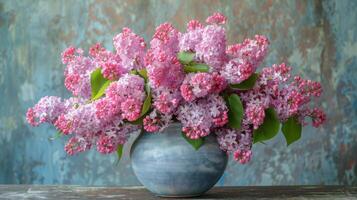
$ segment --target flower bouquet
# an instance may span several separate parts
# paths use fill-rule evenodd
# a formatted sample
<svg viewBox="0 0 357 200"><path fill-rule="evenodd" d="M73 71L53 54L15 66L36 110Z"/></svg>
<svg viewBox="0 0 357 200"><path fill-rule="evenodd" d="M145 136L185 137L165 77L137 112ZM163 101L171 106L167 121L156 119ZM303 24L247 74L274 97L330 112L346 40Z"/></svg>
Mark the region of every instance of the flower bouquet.
<svg viewBox="0 0 357 200"><path fill-rule="evenodd" d="M127 27L112 40L116 51L109 51L99 44L93 45L89 50L89 55L84 55L82 48L68 47L62 54L62 61L66 66L64 72L65 86L74 96L68 99L52 96L43 97L38 103L27 111L27 121L34 126L44 123L54 124L60 135L68 135L69 139L64 149L70 155L88 150L95 146L97 151L104 154L116 152L121 158L123 146L133 132L141 129L141 134L155 135L161 138L160 132L177 135L199 152L201 147L205 146L206 138L213 136L221 151L233 154L235 160L243 164L251 161L253 144L269 140L278 134L280 127L288 145L298 140L301 136L302 126L308 125L310 117L313 126L318 128L325 120L325 114L321 109L314 107L314 101L322 92L321 85L317 82L306 80L299 76L291 77L291 67L285 64L274 65L257 70L268 52L269 41L266 36L257 35L251 39L245 39L242 43L227 45L225 29L226 17L217 12L206 19L207 26L193 19L188 23L186 32L179 32L169 22L158 26L148 46L143 39ZM171 124L179 124L179 130L172 133L165 131Z"/></svg>

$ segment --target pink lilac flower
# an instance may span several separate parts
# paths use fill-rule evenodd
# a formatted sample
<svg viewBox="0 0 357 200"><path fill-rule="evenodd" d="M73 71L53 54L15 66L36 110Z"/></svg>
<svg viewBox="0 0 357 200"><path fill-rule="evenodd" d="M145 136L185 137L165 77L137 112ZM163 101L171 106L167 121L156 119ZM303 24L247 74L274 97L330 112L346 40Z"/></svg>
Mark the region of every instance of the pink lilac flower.
<svg viewBox="0 0 357 200"><path fill-rule="evenodd" d="M252 156L252 152L251 150L237 149L234 153L234 158L235 160L240 162L241 164L245 164L250 161Z"/></svg>
<svg viewBox="0 0 357 200"><path fill-rule="evenodd" d="M207 98L201 99L196 101L190 102L183 104L178 108L177 119L182 123L183 127L183 131L189 138L194 139L207 136L210 132L211 128L218 127L225 125L228 121L228 115L227 117L228 110L222 97L216 95L212 95Z"/></svg>
<svg viewBox="0 0 357 200"><path fill-rule="evenodd" d="M290 80L290 73L291 67L287 67L284 63L280 65L274 65L270 68L264 68L261 76L259 80L259 84L263 85L266 94L269 94L272 107L276 110L279 117L280 121L284 122L290 117L297 116L304 126L304 118L311 115L311 110L309 106L313 101L312 97L319 97L322 91L321 85L317 82L302 79L301 77L297 76ZM292 81L288 84L287 83L288 81Z"/></svg>
<svg viewBox="0 0 357 200"><path fill-rule="evenodd" d="M74 96L79 96L83 98L90 98L91 94L90 81L90 74L96 67L95 62L91 58L83 56L83 51L80 49L74 49L74 47L70 47L62 53L62 58L63 64L67 65L64 72L65 78L65 85L68 90L71 91Z"/></svg>
<svg viewBox="0 0 357 200"><path fill-rule="evenodd" d="M241 128L239 129L233 129L224 127L215 129L214 131L217 136L218 144L219 142L221 149L230 153L234 152L237 148L246 148L250 149L252 145L252 138L253 128L250 124L250 122L246 119L246 115L245 115L242 121Z"/></svg>
<svg viewBox="0 0 357 200"><path fill-rule="evenodd" d="M203 26L199 21L195 20L191 20L187 25L187 32L180 35L179 41L179 45L180 51L196 51L196 47L202 40Z"/></svg>
<svg viewBox="0 0 357 200"><path fill-rule="evenodd" d="M197 20L192 20L188 22L187 25L187 31L191 31L203 28L203 25Z"/></svg>
<svg viewBox="0 0 357 200"><path fill-rule="evenodd" d="M145 96L144 85L145 84L144 79L137 75L130 74L126 74L116 82L112 82L108 87L106 91L106 94L108 98L113 98L111 99L120 98L120 100L124 100L129 97L130 97L143 100Z"/></svg>
<svg viewBox="0 0 357 200"><path fill-rule="evenodd" d="M26 119L29 124L33 126L38 126L39 124L40 123L36 122L35 115L36 115L34 110L33 108L29 108L27 111L26 115Z"/></svg>
<svg viewBox="0 0 357 200"><path fill-rule="evenodd" d="M144 39L140 37L133 32L128 28L123 28L123 31L119 34L113 38L114 46L117 52L117 54L121 59L121 65L128 71L135 69L141 69L145 67L144 59L145 57L146 45Z"/></svg>
<svg viewBox="0 0 357 200"><path fill-rule="evenodd" d="M294 116L298 113L300 108L306 103L305 99L306 99L296 88L292 87L285 87L279 91L279 95L273 100L274 104L274 107L280 119L283 121L287 120L290 116Z"/></svg>
<svg viewBox="0 0 357 200"><path fill-rule="evenodd" d="M225 64L223 69L221 73L228 81L229 83L236 84L241 82L249 78L255 71L255 69L253 65L246 60L241 58L233 58L235 59L231 59L228 63Z"/></svg>
<svg viewBox="0 0 357 200"><path fill-rule="evenodd" d="M270 96L275 96L278 94L280 85L284 83L290 78L290 74L289 73L292 67L286 66L284 63L279 65L274 65L271 67L267 67L263 68L255 85L253 89L248 91L241 94L241 97L247 102L251 101L255 103L256 104L264 104L265 107L270 105Z"/></svg>
<svg viewBox="0 0 357 200"><path fill-rule="evenodd" d="M283 63L279 65L275 64L271 66L273 67L266 67L262 69L261 75L258 81L259 81L259 84L269 86L269 87L274 86L274 87L286 82L289 80L290 76L291 67L286 65L287 64Z"/></svg>
<svg viewBox="0 0 357 200"><path fill-rule="evenodd" d="M159 132L165 129L172 121L172 115L170 114L162 114L158 112L158 111L154 109L151 113L144 118L143 122L143 126L146 131L151 132Z"/></svg>
<svg viewBox="0 0 357 200"><path fill-rule="evenodd" d="M112 62L105 62L107 63L103 63L102 67L102 71L103 77L108 79L111 80L116 80L124 73L120 66L119 67L118 63Z"/></svg>
<svg viewBox="0 0 357 200"><path fill-rule="evenodd" d="M96 114L95 104L91 103L87 104L85 104L80 106L77 108L73 108L66 113L61 114L56 121L54 125L58 129L63 133L66 134L73 133L71 134L80 135L94 134L99 131L100 131L102 127L102 123Z"/></svg>
<svg viewBox="0 0 357 200"><path fill-rule="evenodd" d="M150 43L150 48L149 52L150 52L155 56L157 56L161 54L161 52L165 52L166 55L170 57L175 57L179 49L178 48L180 33L169 23L163 23L157 27L152 39Z"/></svg>
<svg viewBox="0 0 357 200"><path fill-rule="evenodd" d="M236 130L234 129L222 128L214 130L216 135L217 135L217 140L219 144L221 149L229 153L234 152L238 147L238 143L237 136L238 134Z"/></svg>
<svg viewBox="0 0 357 200"><path fill-rule="evenodd" d="M196 45L195 49L197 58L205 63L210 66L210 70L213 71L217 71L217 72L221 71L224 63L226 62L227 58L225 51L226 49L226 39L225 30L223 27L216 25L208 25L203 29L202 34L201 42L200 43Z"/></svg>
<svg viewBox="0 0 357 200"><path fill-rule="evenodd" d="M184 74L182 65L181 65L176 56L170 56L165 52L161 52L156 56L158 57L154 57L147 67L148 77L152 87L155 88L164 87L170 89L176 89L182 82L184 78Z"/></svg>
<svg viewBox="0 0 357 200"><path fill-rule="evenodd" d="M246 119L243 119L242 125L241 129L220 128L215 130L215 132L217 136L217 140L220 146L220 148L228 153L233 153L234 159L242 164L244 164L250 161L252 154L251 150L252 146L252 133L253 131L249 123Z"/></svg>
<svg viewBox="0 0 357 200"><path fill-rule="evenodd" d="M67 154L72 155L76 154L77 153L83 152L90 149L91 148L91 144L86 138L79 136L74 136L69 139L64 148Z"/></svg>
<svg viewBox="0 0 357 200"><path fill-rule="evenodd" d="M209 135L211 126L212 125L210 116L207 112L206 107L207 109L206 104L205 104L201 102L188 102L178 107L178 112L177 119L182 123L183 127L183 131L186 135L188 137L192 139L197 139Z"/></svg>
<svg viewBox="0 0 357 200"><path fill-rule="evenodd" d="M299 76L295 76L293 81L292 84L297 87L302 94L303 95L310 97L311 96L319 97L320 96L322 92L322 88L320 83L309 80L305 80L303 79Z"/></svg>
<svg viewBox="0 0 357 200"><path fill-rule="evenodd" d="M242 126L238 135L239 147L243 149L244 148L250 148L252 147L253 137L252 139L253 130L249 124L248 125L243 118Z"/></svg>
<svg viewBox="0 0 357 200"><path fill-rule="evenodd" d="M192 101L196 99L197 98L206 96L210 92L212 85L212 77L207 73L192 73L187 75L183 83L180 88L181 88L181 93L183 97L186 101Z"/></svg>
<svg viewBox="0 0 357 200"><path fill-rule="evenodd" d="M209 73L191 73L187 75L180 88L182 97L187 101L192 101L198 98L204 97L208 95L208 94L217 93L221 92L226 87L226 83L225 79L216 73L211 74Z"/></svg>
<svg viewBox="0 0 357 200"><path fill-rule="evenodd" d="M97 147L97 151L104 154L111 153L116 151L118 145L121 145L125 143L130 135L139 129L139 126L135 125L128 124L124 124L122 120L118 119L113 119L113 121L104 126L102 126L100 131L96 132L90 132L79 135L75 135L75 136L71 138L65 146L65 150L69 155L73 155L76 153L85 151L89 149L92 145L92 143L95 143Z"/></svg>
<svg viewBox="0 0 357 200"><path fill-rule="evenodd" d="M247 116L247 120L253 124L254 128L255 129L259 128L260 125L264 122L265 114L265 110L266 108L262 106L252 104L254 105L248 105L245 111L245 112Z"/></svg>
<svg viewBox="0 0 357 200"><path fill-rule="evenodd" d="M74 111L72 110L76 109L85 104L85 100L80 98L72 97L68 99L65 99L63 105L64 105L64 109L62 113L61 112L56 120L55 119L54 126L58 129L62 132L62 133L66 135L70 133L71 129L71 122L66 119L65 115L69 112Z"/></svg>
<svg viewBox="0 0 357 200"><path fill-rule="evenodd" d="M67 99L65 99L63 100L64 110L62 113L65 113L71 109L76 108L77 108L81 105L83 105L86 101L85 99L76 97L71 97Z"/></svg>
<svg viewBox="0 0 357 200"><path fill-rule="evenodd" d="M57 119L55 123L54 124L55 127L60 131L62 132L60 133L66 134L64 135L70 134L71 129L71 125L70 121L66 118L65 114L61 114Z"/></svg>
<svg viewBox="0 0 357 200"><path fill-rule="evenodd" d="M212 127L221 127L228 123L228 109L224 100L221 96L213 94L213 95L208 96L208 97L204 102L206 103L208 114L210 115L212 122Z"/></svg>
<svg viewBox="0 0 357 200"><path fill-rule="evenodd" d="M45 122L53 124L57 119L61 113L65 111L65 106L60 97L50 96L46 96L42 98L41 98L39 102L32 108L29 108L26 115L26 118L29 124L33 126L37 126L40 124Z"/></svg>
<svg viewBox="0 0 357 200"><path fill-rule="evenodd" d="M254 88L245 92L240 93L241 98L245 105L245 112L247 115L247 119L253 126L255 130L264 122L265 114L265 110L270 107L272 107L277 111L279 116L279 111L286 105L278 105L283 101L279 101L279 94L281 90L281 84L282 84L289 80L291 67L286 66L284 63L280 65L274 65L270 67L263 68L261 73ZM286 96L283 97L286 98Z"/></svg>
<svg viewBox="0 0 357 200"><path fill-rule="evenodd" d="M207 24L208 23L214 24L204 27L199 21L195 20L191 20L187 25L187 32L181 35L179 45L181 51L190 51L197 52L197 58L203 61L214 68L210 69L213 71L219 71L223 62L226 60L225 49L225 41L226 43L225 34L225 29L215 24L223 24L226 22L226 17L219 13L215 13L206 20Z"/></svg>
<svg viewBox="0 0 357 200"><path fill-rule="evenodd" d="M202 35L203 29L201 28L196 28L198 29L191 30L186 33L185 33L180 36L180 40L179 45L180 51L190 51L194 52L196 50L196 46L202 41Z"/></svg>
<svg viewBox="0 0 357 200"><path fill-rule="evenodd" d="M98 137L97 136L96 143L97 151L103 154L107 154L112 153L116 151L118 147L118 145L123 145L128 139L131 134L138 130L138 126L129 124L125 124L120 120L114 120L113 122L103 129L103 130Z"/></svg>
<svg viewBox="0 0 357 200"><path fill-rule="evenodd" d="M161 113L166 114L170 114L176 111L176 109L181 101L182 97L179 90L168 89L164 87L160 87L153 90L153 106Z"/></svg>
<svg viewBox="0 0 357 200"><path fill-rule="evenodd" d="M239 83L247 79L254 73L265 57L267 53L269 42L267 38L264 36L255 35L255 39L247 39L241 44L236 44L228 47L226 51L231 58L228 63L226 63L221 73L222 73L229 82L235 84Z"/></svg>
<svg viewBox="0 0 357 200"><path fill-rule="evenodd" d="M191 51L196 52L196 57L198 61L202 61L210 66L210 71L221 71L223 65L227 58L225 51L226 47L226 42L225 29L217 24L225 24L226 19L221 13L216 13L205 21L215 25L210 25L203 27L198 21L194 20L190 21L187 26L187 33L182 34L180 37L179 47L180 45L180 51Z"/></svg>
<svg viewBox="0 0 357 200"><path fill-rule="evenodd" d="M179 93L179 88L185 76L183 69L183 67L177 59L176 55L172 56L169 55L164 52L159 52L155 57L152 53L154 52L148 52L147 56L148 64L147 68L148 78L152 90L154 102L153 104L156 109L162 113L166 114L174 112L182 98Z"/></svg>
<svg viewBox="0 0 357 200"><path fill-rule="evenodd" d="M241 98L246 106L245 111L247 115L247 120L254 125L255 130L264 122L264 110L270 107L276 111L281 122L285 122L289 117L297 117L303 125L307 125L304 121L304 117L311 117L313 120L313 124L317 125L323 123L325 119L325 116L323 112L317 112L318 117L314 117L311 110L309 106L312 102L312 97L318 97L321 93L321 84L309 80L305 80L298 76L291 80L290 75L291 67L284 64L274 65L270 67L263 68L255 86L252 90L240 93ZM314 119L316 119L316 123L314 123Z"/></svg>
<svg viewBox="0 0 357 200"><path fill-rule="evenodd" d="M71 46L69 47L63 51L61 55L62 59L62 62L63 64L67 64L71 62L75 59L76 49L75 47Z"/></svg>
<svg viewBox="0 0 357 200"><path fill-rule="evenodd" d="M247 115L247 119L254 127L255 130L263 123L265 116L265 110L270 107L276 108L277 106L276 100L279 93L280 84L287 81L289 77L289 72L291 68L286 66L284 63L280 65L274 65L270 68L263 68L262 72L259 77L255 86L253 89L246 92L241 93L240 95L246 106L245 111Z"/></svg>
<svg viewBox="0 0 357 200"><path fill-rule="evenodd" d="M122 102L121 105L122 117L128 120L129 121L134 121L140 117L142 105L143 102L139 100L133 98L129 98Z"/></svg>
<svg viewBox="0 0 357 200"><path fill-rule="evenodd" d="M100 54L106 51L106 49L100 44L102 43L97 43L93 45L89 48L89 55L94 58L99 57L102 55Z"/></svg>
<svg viewBox="0 0 357 200"><path fill-rule="evenodd" d="M301 103L299 107L295 108L291 108L294 104L294 100L280 100L280 102L278 98L276 105L277 103L277 107L276 109L279 116L280 121L284 122L285 121L290 117L297 117L300 122L303 126L308 124L305 119L306 117L310 117L312 120L312 124L314 127L318 127L325 122L326 118L326 114L319 108L310 108L312 102L307 102ZM301 98L304 99L305 97L300 94Z"/></svg>
<svg viewBox="0 0 357 200"><path fill-rule="evenodd" d="M266 36L259 35L255 35L255 39L246 39L242 42L244 43L232 45L227 48L227 54L234 58L240 58L245 60L250 63L256 68L263 60L267 54L268 51L269 41Z"/></svg>
<svg viewBox="0 0 357 200"><path fill-rule="evenodd" d="M105 122L109 122L121 115L120 104L119 104L111 99L106 97L107 98L102 98L94 102L96 111L96 117L102 121Z"/></svg>
<svg viewBox="0 0 357 200"><path fill-rule="evenodd" d="M98 43L97 43L90 48L89 52L90 54L93 58L95 65L96 66L101 68L103 76L104 77L111 80L116 80L123 74L128 72L128 69L124 68L122 65L122 61L119 55L115 54L110 51L109 51L104 48Z"/></svg>
<svg viewBox="0 0 357 200"><path fill-rule="evenodd" d="M97 140L96 143L97 151L103 154L107 154L116 151L117 147L117 145L111 136L105 135L100 135Z"/></svg>
<svg viewBox="0 0 357 200"><path fill-rule="evenodd" d="M132 134L139 130L140 126L127 123L123 123L123 121L119 119L119 120L114 119L112 123L107 126L104 130L104 133L105 135L113 137L114 141L118 144L120 144L122 145L127 142L127 141L131 134Z"/></svg>
<svg viewBox="0 0 357 200"><path fill-rule="evenodd" d="M322 110L318 108L313 108L315 109L312 109L310 113L310 117L312 118L312 125L317 128L318 127L322 125L326 120L326 115Z"/></svg>
<svg viewBox="0 0 357 200"><path fill-rule="evenodd" d="M226 89L227 85L227 81L226 80L223 76L219 74L214 72L213 74L212 72L212 85L211 92L217 94L221 92L225 89Z"/></svg>
<svg viewBox="0 0 357 200"><path fill-rule="evenodd" d="M230 83L239 83L246 79L250 77L252 73L254 73L258 66L262 61L265 57L267 53L269 42L267 38L264 36L255 35L255 39L247 39L241 44L236 44L228 47L226 51L231 58L231 60L226 64L222 73L223 73Z"/></svg>
<svg viewBox="0 0 357 200"><path fill-rule="evenodd" d="M214 24L225 24L227 20L227 18L222 14L217 12L215 13L211 16L209 16L206 20L207 23Z"/></svg>
<svg viewBox="0 0 357 200"><path fill-rule="evenodd" d="M145 100L146 94L144 88L144 83L145 85L144 79L137 75L126 74L117 81L110 84L106 91L106 98L113 104L115 104L114 108L114 113L118 113L118 109L115 105L120 105L120 109L122 117L130 121L134 121L140 117L140 111L143 104L144 98Z"/></svg>

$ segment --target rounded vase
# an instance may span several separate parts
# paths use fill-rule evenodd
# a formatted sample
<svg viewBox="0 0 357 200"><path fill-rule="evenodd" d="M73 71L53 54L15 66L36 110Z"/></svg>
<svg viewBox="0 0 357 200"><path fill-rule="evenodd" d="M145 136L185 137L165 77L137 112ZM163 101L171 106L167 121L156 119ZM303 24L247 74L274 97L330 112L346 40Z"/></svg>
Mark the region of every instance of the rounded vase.
<svg viewBox="0 0 357 200"><path fill-rule="evenodd" d="M160 133L149 133L145 132L141 133L132 146L130 154L132 168L139 181L149 190L153 193L159 196L172 197L187 197L198 196L204 193L213 187L224 173L227 163L228 157L226 153L220 149L215 136L212 134L204 138L204 143L197 151L186 141L181 132L182 126L178 123L173 123Z"/></svg>

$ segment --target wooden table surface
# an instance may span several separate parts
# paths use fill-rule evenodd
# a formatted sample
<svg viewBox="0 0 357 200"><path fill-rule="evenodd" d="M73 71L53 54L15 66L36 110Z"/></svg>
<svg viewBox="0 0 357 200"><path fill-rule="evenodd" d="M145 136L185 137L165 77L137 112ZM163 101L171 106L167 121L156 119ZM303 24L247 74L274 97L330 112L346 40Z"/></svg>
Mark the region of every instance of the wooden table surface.
<svg viewBox="0 0 357 200"><path fill-rule="evenodd" d="M136 199L140 200L165 199L154 196L142 187L98 187L66 186L18 185L0 185L0 199L12 199L16 200L27 199L76 199L80 200L95 199L117 200ZM327 199L331 200L346 199L357 200L357 187L329 186L265 186L263 187L216 187L203 196L194 198L192 199L275 199L292 199L296 200L309 199ZM172 200L174 198L168 198Z"/></svg>

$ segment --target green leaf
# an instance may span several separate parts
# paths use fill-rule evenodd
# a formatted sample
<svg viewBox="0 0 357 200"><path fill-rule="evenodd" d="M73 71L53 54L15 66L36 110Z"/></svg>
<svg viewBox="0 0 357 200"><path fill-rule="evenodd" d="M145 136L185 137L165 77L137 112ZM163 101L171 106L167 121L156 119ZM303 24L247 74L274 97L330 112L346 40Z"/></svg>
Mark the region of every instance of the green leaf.
<svg viewBox="0 0 357 200"><path fill-rule="evenodd" d="M109 81L107 80L109 79L104 78L101 72L101 69L99 68L92 72L90 77L91 85L92 99L94 99L97 95L98 93L105 84L110 84L105 82ZM104 90L105 92L105 89Z"/></svg>
<svg viewBox="0 0 357 200"><path fill-rule="evenodd" d="M92 100L96 100L100 98L104 95L107 88L112 82L111 80L107 80L102 86L97 93L92 99Z"/></svg>
<svg viewBox="0 0 357 200"><path fill-rule="evenodd" d="M249 78L238 84L231 84L230 86L235 89L244 90L248 90L254 87L255 84L257 79L258 79L259 75L257 73L253 73L255 74L252 74Z"/></svg>
<svg viewBox="0 0 357 200"><path fill-rule="evenodd" d="M195 58L195 53L191 52L179 52L177 55L177 56L179 60L182 64L189 64L192 60L193 62L194 56Z"/></svg>
<svg viewBox="0 0 357 200"><path fill-rule="evenodd" d="M277 116L274 110L275 109L269 108L265 110L265 116L263 124L261 125L260 126L258 129L254 130L253 137L254 143L261 142L268 140L276 136L279 131L280 124L278 120Z"/></svg>
<svg viewBox="0 0 357 200"><path fill-rule="evenodd" d="M243 106L241 101L238 95L236 94L231 94L228 98L228 105L227 105L229 109L228 116L228 125L232 128L238 129L241 127L241 123L243 116Z"/></svg>
<svg viewBox="0 0 357 200"><path fill-rule="evenodd" d="M139 75L138 74L137 70L132 70L128 72L130 73L129 74L135 75Z"/></svg>
<svg viewBox="0 0 357 200"><path fill-rule="evenodd" d="M152 99L151 90L149 85L150 84L146 83L145 87L147 95L142 107L141 116L144 116L150 109L152 102L151 103Z"/></svg>
<svg viewBox="0 0 357 200"><path fill-rule="evenodd" d="M142 70L138 70L137 72L141 77L145 79L146 82L148 78L147 71L146 69L140 69Z"/></svg>
<svg viewBox="0 0 357 200"><path fill-rule="evenodd" d="M192 145L195 150L197 150L203 145L204 141L204 139L203 138L195 139L191 139L187 137L185 133L182 132L182 137L184 137L187 142L191 145Z"/></svg>
<svg viewBox="0 0 357 200"><path fill-rule="evenodd" d="M288 146L301 138L302 126L299 122L296 117L290 117L287 121L282 124L282 129L281 129L284 135Z"/></svg>
<svg viewBox="0 0 357 200"><path fill-rule="evenodd" d="M184 69L185 73L190 73L194 72L192 73L201 72L208 72L209 70L209 66L205 64L199 63L194 63L186 66L184 66Z"/></svg>
<svg viewBox="0 0 357 200"><path fill-rule="evenodd" d="M117 148L117 152L118 160L120 160L122 156L123 152L123 145L121 144L119 144Z"/></svg>

